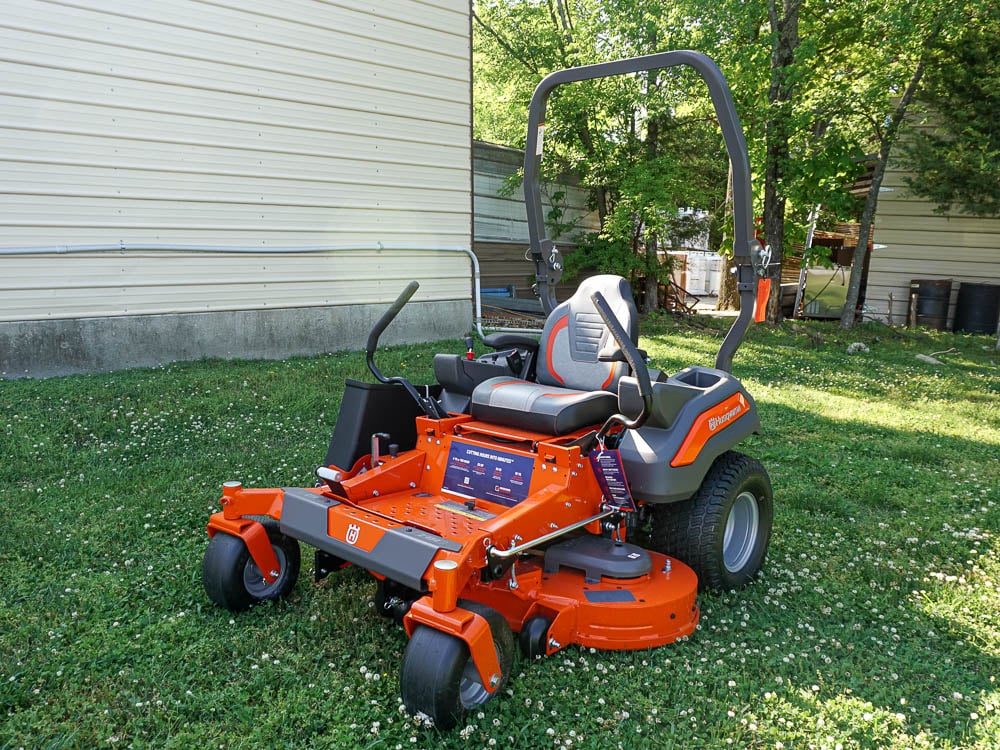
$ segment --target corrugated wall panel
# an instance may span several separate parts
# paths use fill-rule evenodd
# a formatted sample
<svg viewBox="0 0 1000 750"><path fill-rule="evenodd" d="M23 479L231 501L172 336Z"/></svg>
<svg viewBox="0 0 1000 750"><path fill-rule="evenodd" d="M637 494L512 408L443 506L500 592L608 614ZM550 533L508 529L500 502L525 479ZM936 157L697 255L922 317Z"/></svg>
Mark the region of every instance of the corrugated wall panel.
<svg viewBox="0 0 1000 750"><path fill-rule="evenodd" d="M523 164L523 152L495 144L479 142L474 144L473 174L475 224L474 229L476 242L512 241L527 242L528 232L523 190L518 182L511 191L509 180ZM598 215L587 207L587 191L567 182L554 185L543 185L543 209L546 213L552 208L551 195L557 192L564 193L559 203L564 212L561 222L575 224L578 230L593 231L599 228ZM555 238L568 243L570 237ZM571 229L570 235L577 233Z"/></svg>
<svg viewBox="0 0 1000 750"><path fill-rule="evenodd" d="M26 32L5 26L3 61L13 67L50 67L53 54L61 60L60 68L98 78L96 82L113 86L113 79L124 78L157 86L174 86L252 96L273 102L287 101L321 104L336 98L357 109L368 97L384 101L388 111L408 111L418 113L424 119L446 118L452 104L461 103L462 88L450 79L394 70L380 79L372 72L372 64L357 60L327 60L328 64L336 64L339 77L320 76L321 69L283 70L239 65L230 61L215 63L202 59L146 50L135 50L107 44L94 44L74 39L54 39L43 32ZM225 44L211 47L213 53L224 57L229 50Z"/></svg>
<svg viewBox="0 0 1000 750"><path fill-rule="evenodd" d="M877 255L909 257L901 253L916 253L916 257L924 257L931 260L936 258L940 260L964 260L983 261L984 251L1000 247L1000 232L966 232L942 230L938 231L921 231L901 227L900 224L908 224L903 217L884 218L885 223L877 226L877 242L886 245L889 252L885 253L880 249L875 251Z"/></svg>
<svg viewBox="0 0 1000 750"><path fill-rule="evenodd" d="M53 36L91 40L102 39L104 27L111 22L120 34L119 45L136 49L158 49L150 32L170 28L171 53L214 60L206 51L206 40L216 44L225 39L235 47L245 42L250 53L233 61L259 67L264 63L251 50L262 43L274 48L287 50L287 58L279 51L268 55L268 67L280 68L283 61L301 67L311 59L322 65L331 58L350 60L364 59L374 51L380 51L380 66L416 72L440 66L441 57L451 57L461 66L466 60L461 51L445 49L441 38L450 34L460 44L467 32L459 26L455 31L455 16L467 14L466 6L431 17L428 11L436 6L412 2L394 4L383 9L369 2L365 8L350 10L345 4L313 2L297 17L290 16L288 2L217 3L187 2L184 16L175 13L176 2L136 3L132 0L99 0L88 2L49 0L5 22L10 26L29 30L50 29ZM414 24L399 13L416 9L429 24ZM375 15L380 9L390 15ZM52 18L58 9L60 18Z"/></svg>
<svg viewBox="0 0 1000 750"><path fill-rule="evenodd" d="M10 0L0 22L0 247L122 243L245 245L469 246L471 242L469 64L469 6L466 0L406 0L391 4L281 0L133 2L129 0ZM0 256L0 321L386 302L412 277L423 282L417 300L469 299L469 260L453 253L343 254L267 257L127 252L64 256Z"/></svg>
<svg viewBox="0 0 1000 750"><path fill-rule="evenodd" d="M522 187L518 182L511 191L509 180L523 165L523 151L490 143L477 141L473 143L474 207L474 246L481 265L483 288L514 286L518 297L533 299L534 265L524 257L528 242L528 228ZM543 184L543 211L548 212L552 206L550 196L557 192L565 193L559 204L564 211L563 222L575 222L576 228L555 239L563 253L573 252L575 235L580 231L595 231L600 228L597 213L587 208L587 191L568 181ZM560 284L556 292L560 299L568 298L579 282L579 278Z"/></svg>
<svg viewBox="0 0 1000 750"><path fill-rule="evenodd" d="M330 207L371 206L359 201L359 191L364 187L359 181L334 173L309 177L245 176L234 183L233 175L200 171L197 184L192 184L190 172L82 165L16 162L4 166L5 183L0 186L0 194L13 195L12 190L5 189L6 181L18 183L17 196L73 196L84 184L93 198L127 198L137 200L164 198L173 201L183 201ZM406 179L404 171L397 180L380 182L378 206L433 210L443 204L453 213L460 210L467 193L454 188L443 179L432 185L433 191Z"/></svg>
<svg viewBox="0 0 1000 750"><path fill-rule="evenodd" d="M894 323L904 323L910 306L910 282L917 279L951 279L956 282L1000 283L1000 218L979 218L959 214L949 217L935 213L933 203L911 196L902 180L907 173L901 170L889 169L883 185L892 189L880 197L874 240L880 247L873 251L867 283L866 301L867 315L883 319L891 316Z"/></svg>
<svg viewBox="0 0 1000 750"><path fill-rule="evenodd" d="M123 315L204 312L208 311L361 304L386 304L394 300L408 281L406 270L418 261L421 286L414 298L415 302L455 299L454 288L468 285L468 261L466 255L454 253L419 254L396 251L378 251L301 255L232 255L202 252L178 257L168 253L127 251L115 253L78 254L46 258L42 265L60 264L58 278L47 280L36 275L31 283L10 281L30 275L40 262L36 256L14 256L5 262L12 276L0 279L0 296L21 310L22 320L45 320L69 317L82 318ZM82 307L75 294L81 288L94 291L86 307Z"/></svg>

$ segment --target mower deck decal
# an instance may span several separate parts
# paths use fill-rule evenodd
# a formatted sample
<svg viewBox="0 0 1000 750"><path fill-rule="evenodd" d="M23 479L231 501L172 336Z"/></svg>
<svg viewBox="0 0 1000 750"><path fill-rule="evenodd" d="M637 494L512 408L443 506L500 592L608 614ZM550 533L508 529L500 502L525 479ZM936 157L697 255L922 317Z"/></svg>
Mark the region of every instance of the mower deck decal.
<svg viewBox="0 0 1000 750"><path fill-rule="evenodd" d="M534 466L534 458L466 443L454 439L450 449L442 490L465 498L486 500L511 507L527 498Z"/></svg>
<svg viewBox="0 0 1000 750"><path fill-rule="evenodd" d="M704 446L710 439L749 412L749 405L742 393L736 393L715 406L703 412L697 417L676 454L670 462L671 467L685 466L694 462Z"/></svg>
<svg viewBox="0 0 1000 750"><path fill-rule="evenodd" d="M467 517L482 521L492 520L496 515L480 509L470 509L463 505L455 501L446 501L435 506L436 508L458 514Z"/></svg>
<svg viewBox="0 0 1000 750"><path fill-rule="evenodd" d="M584 594L588 602L595 603L628 603L635 602L636 598L630 590L624 589L618 590L585 590Z"/></svg>

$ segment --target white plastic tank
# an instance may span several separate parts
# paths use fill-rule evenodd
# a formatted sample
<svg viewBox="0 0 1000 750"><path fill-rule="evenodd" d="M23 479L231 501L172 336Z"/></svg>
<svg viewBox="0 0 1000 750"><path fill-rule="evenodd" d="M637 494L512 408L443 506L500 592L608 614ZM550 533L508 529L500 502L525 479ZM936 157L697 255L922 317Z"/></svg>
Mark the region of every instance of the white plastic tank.
<svg viewBox="0 0 1000 750"><path fill-rule="evenodd" d="M705 254L692 252L688 254L687 269L687 290L694 294L704 295L708 293L708 263Z"/></svg>
<svg viewBox="0 0 1000 750"><path fill-rule="evenodd" d="M712 254L708 256L708 293L712 295L718 295L721 287L722 274L724 265L722 256L716 254Z"/></svg>

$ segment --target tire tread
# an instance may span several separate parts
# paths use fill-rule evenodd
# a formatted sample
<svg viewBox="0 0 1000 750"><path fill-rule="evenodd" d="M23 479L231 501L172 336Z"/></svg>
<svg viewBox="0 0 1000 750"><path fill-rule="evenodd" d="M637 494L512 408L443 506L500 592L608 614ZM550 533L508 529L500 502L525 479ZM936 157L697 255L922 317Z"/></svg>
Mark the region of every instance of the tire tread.
<svg viewBox="0 0 1000 750"><path fill-rule="evenodd" d="M773 514L773 505L770 482L759 460L735 451L729 451L720 455L711 466L698 491L687 500L654 509L650 541L654 549L678 558L694 569L699 578L699 589L725 590L742 587L756 577L764 558L769 541ZM730 493L735 494L745 481L757 475L764 480L765 496L757 498L760 504L762 547L752 562L753 570L735 575L725 569L722 559L721 542L730 505Z"/></svg>
<svg viewBox="0 0 1000 750"><path fill-rule="evenodd" d="M244 611L259 601L282 598L288 595L296 583L301 564L301 551L298 541L282 533L276 522L269 520L263 523L272 546L281 547L284 552L287 571L284 575L282 584L262 600L248 592L243 581L243 572L251 554L241 538L219 531L211 539L204 555L202 567L202 582L209 599L219 606L233 612Z"/></svg>

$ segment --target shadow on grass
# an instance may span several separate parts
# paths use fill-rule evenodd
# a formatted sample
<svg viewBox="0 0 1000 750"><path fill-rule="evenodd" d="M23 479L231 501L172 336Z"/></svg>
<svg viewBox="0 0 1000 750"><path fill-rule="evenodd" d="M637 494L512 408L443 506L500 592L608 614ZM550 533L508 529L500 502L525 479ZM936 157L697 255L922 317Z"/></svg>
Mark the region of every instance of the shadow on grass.
<svg viewBox="0 0 1000 750"><path fill-rule="evenodd" d="M849 737L861 747L886 747L903 736L929 735L932 743L971 743L996 702L1000 647L993 619L999 600L985 565L998 554L997 535L1000 528L1000 469L997 465L997 434L983 441L927 431L926 425L911 429L876 426L867 421L827 418L810 409L759 402L765 433L751 440L747 451L759 457L771 472L776 498L775 533L763 580L735 598L756 603L769 641L784 641L784 654L775 649L756 667L773 671L769 689L752 693L752 711L772 720L822 716L829 733L836 738Z"/></svg>

